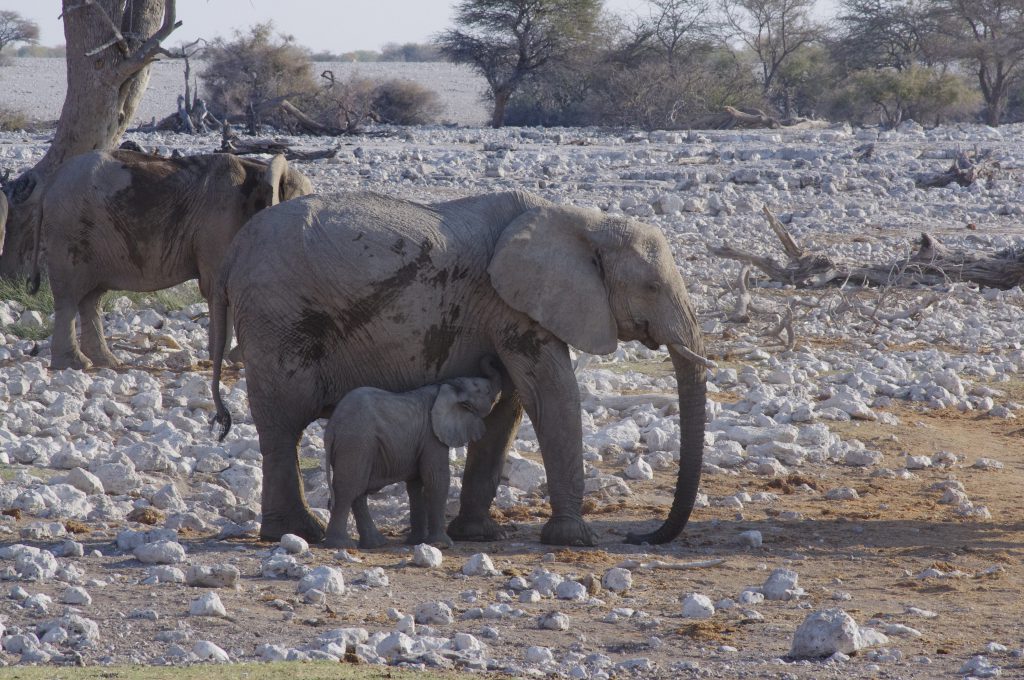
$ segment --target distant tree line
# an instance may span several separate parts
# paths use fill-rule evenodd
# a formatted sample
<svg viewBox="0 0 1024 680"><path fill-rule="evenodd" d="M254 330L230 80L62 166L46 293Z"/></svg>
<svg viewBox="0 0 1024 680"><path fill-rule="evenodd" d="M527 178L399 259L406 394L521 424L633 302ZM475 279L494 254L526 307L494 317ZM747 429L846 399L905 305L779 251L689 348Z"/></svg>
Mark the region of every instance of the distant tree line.
<svg viewBox="0 0 1024 680"><path fill-rule="evenodd" d="M471 65L488 81L493 125L637 125L650 128L699 127L727 107L759 109L781 117L815 117L892 126L911 118L923 124L976 119L992 125L1024 119L1024 0L840 0L836 18L826 26L815 17L815 0L648 0L646 14L626 18L605 12L601 0L462 0L456 4L454 27L436 37L442 53L451 60Z"/></svg>

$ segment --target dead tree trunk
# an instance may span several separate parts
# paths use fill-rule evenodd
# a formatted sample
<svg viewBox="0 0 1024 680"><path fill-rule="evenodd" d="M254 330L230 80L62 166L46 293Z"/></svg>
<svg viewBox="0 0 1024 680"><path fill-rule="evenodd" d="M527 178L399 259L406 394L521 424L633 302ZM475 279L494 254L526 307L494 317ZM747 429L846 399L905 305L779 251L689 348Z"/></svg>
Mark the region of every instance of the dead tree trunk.
<svg viewBox="0 0 1024 680"><path fill-rule="evenodd" d="M11 205L5 246L0 261L0 274L6 277L22 275L26 271L32 246L33 227L38 215L38 200L53 171L67 158L92 150L113 148L129 125L148 83L150 63L163 52L160 44L181 23L176 21L175 0L62 0L64 28L67 48L67 92L52 144L38 164L4 188Z"/></svg>
<svg viewBox="0 0 1024 680"><path fill-rule="evenodd" d="M983 287L1007 289L1024 284L1024 251L1012 248L989 255L954 251L941 244L931 235L923 232L916 252L908 258L889 263L868 265L834 262L825 255L808 253L797 243L771 211L765 206L764 211L770 227L781 242L788 257L788 264L782 265L772 258L741 251L730 246L711 247L711 254L753 265L773 280L801 288L818 288L848 284L874 286L940 285L957 282L973 282Z"/></svg>

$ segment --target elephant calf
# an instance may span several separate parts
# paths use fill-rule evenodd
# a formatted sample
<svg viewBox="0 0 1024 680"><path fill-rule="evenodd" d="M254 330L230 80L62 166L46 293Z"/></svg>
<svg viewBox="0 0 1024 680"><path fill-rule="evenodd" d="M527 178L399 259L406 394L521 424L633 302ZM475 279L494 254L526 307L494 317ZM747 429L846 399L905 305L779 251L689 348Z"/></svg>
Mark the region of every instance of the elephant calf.
<svg viewBox="0 0 1024 680"><path fill-rule="evenodd" d="M410 544L428 543L449 548L453 543L445 531L444 514L450 479L449 448L465 445L482 437L485 431L484 418L491 412L500 391L500 376L491 358L487 357L480 364L488 378L457 378L401 393L396 393L365 386L351 391L337 404L325 432L325 466L330 493L330 517L326 537L327 547L356 547L347 531L350 508L355 516L361 548L381 547L387 541L378 531L368 511L366 495L395 482L406 481L410 508Z"/></svg>
<svg viewBox="0 0 1024 680"><path fill-rule="evenodd" d="M101 295L108 290L155 291L198 278L200 290L208 302L223 256L236 233L257 212L281 201L312 193L311 182L278 155L268 163L221 154L166 158L128 150L88 152L66 161L57 171L41 199L40 219L36 226L32 281L33 293L38 289L43 250L54 296L55 314L51 353L51 369L116 366L119 362L108 349L104 338L100 310ZM81 318L81 349L75 337L75 313Z"/></svg>

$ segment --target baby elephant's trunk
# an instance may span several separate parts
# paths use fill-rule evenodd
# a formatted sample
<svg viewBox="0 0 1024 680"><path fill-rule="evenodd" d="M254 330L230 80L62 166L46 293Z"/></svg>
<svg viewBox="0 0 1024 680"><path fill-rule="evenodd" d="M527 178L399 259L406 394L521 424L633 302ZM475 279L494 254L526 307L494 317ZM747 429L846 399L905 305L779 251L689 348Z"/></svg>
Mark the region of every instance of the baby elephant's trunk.
<svg viewBox="0 0 1024 680"><path fill-rule="evenodd" d="M499 361L495 355L486 355L481 360L480 365L480 369L483 374L490 382L490 395L492 404L496 401L500 393L502 387L501 366Z"/></svg>

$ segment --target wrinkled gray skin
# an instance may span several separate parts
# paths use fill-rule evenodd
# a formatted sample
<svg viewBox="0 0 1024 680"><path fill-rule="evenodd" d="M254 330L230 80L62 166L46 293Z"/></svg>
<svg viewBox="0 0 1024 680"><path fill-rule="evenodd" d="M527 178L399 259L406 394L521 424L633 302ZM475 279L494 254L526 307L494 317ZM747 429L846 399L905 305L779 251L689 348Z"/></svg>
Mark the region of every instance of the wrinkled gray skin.
<svg viewBox="0 0 1024 680"><path fill-rule="evenodd" d="M358 193L297 199L265 210L248 223L227 253L211 311L211 352L216 419L227 431L231 419L218 394L227 304L234 305L236 328L245 359L249 402L263 454L262 537L271 541L290 531L317 542L324 528L308 511L300 481L296 446L304 428L356 387L367 385L395 392L471 373L484 355L496 354L504 368L502 397L486 420L487 434L470 445L458 516L449 524L448 535L457 540L499 540L505 533L489 516L506 453L525 408L535 427L548 479L552 514L540 538L548 544L594 545L596 536L582 518L583 477L580 396L567 345L595 354L611 353L619 340L638 340L651 348L667 344L678 379L682 435L679 477L670 517L657 532L629 536L632 542L665 542L683 529L695 500L703 453L706 368L684 350L704 356L703 341L694 311L664 236L655 227L597 211L555 206L531 194L517 192L486 195L426 206L374 194Z"/></svg>
<svg viewBox="0 0 1024 680"><path fill-rule="evenodd" d="M0 190L0 254L2 254L5 241L6 231L6 224L9 214L9 203L6 195Z"/></svg>
<svg viewBox="0 0 1024 680"><path fill-rule="evenodd" d="M36 232L32 285L38 289L40 252L44 251L56 309L50 362L53 369L116 366L119 362L108 349L104 338L100 308L101 297L106 290L156 291L198 278L201 292L208 301L217 272L229 243L244 223L258 211L283 200L311 193L311 182L278 155L268 164L227 154L166 158L127 150L90 152L70 159L59 168L43 194L40 220ZM75 337L75 314L81 318L81 347Z"/></svg>
<svg viewBox="0 0 1024 680"><path fill-rule="evenodd" d="M331 490L331 512L326 534L326 546L337 548L357 547L348 534L349 510L355 515L359 537L358 548L375 548L388 542L375 526L367 508L366 495L393 483L403 481L407 483L410 507L410 530L407 543L414 545L426 542L437 547L451 547L452 542L445 531L444 516L450 480L449 448L462 446L483 436L486 430L484 419L491 411L500 390L500 375L494 370L492 378L457 378L398 394L370 387L360 387L346 394L335 409L325 430L327 484Z"/></svg>

